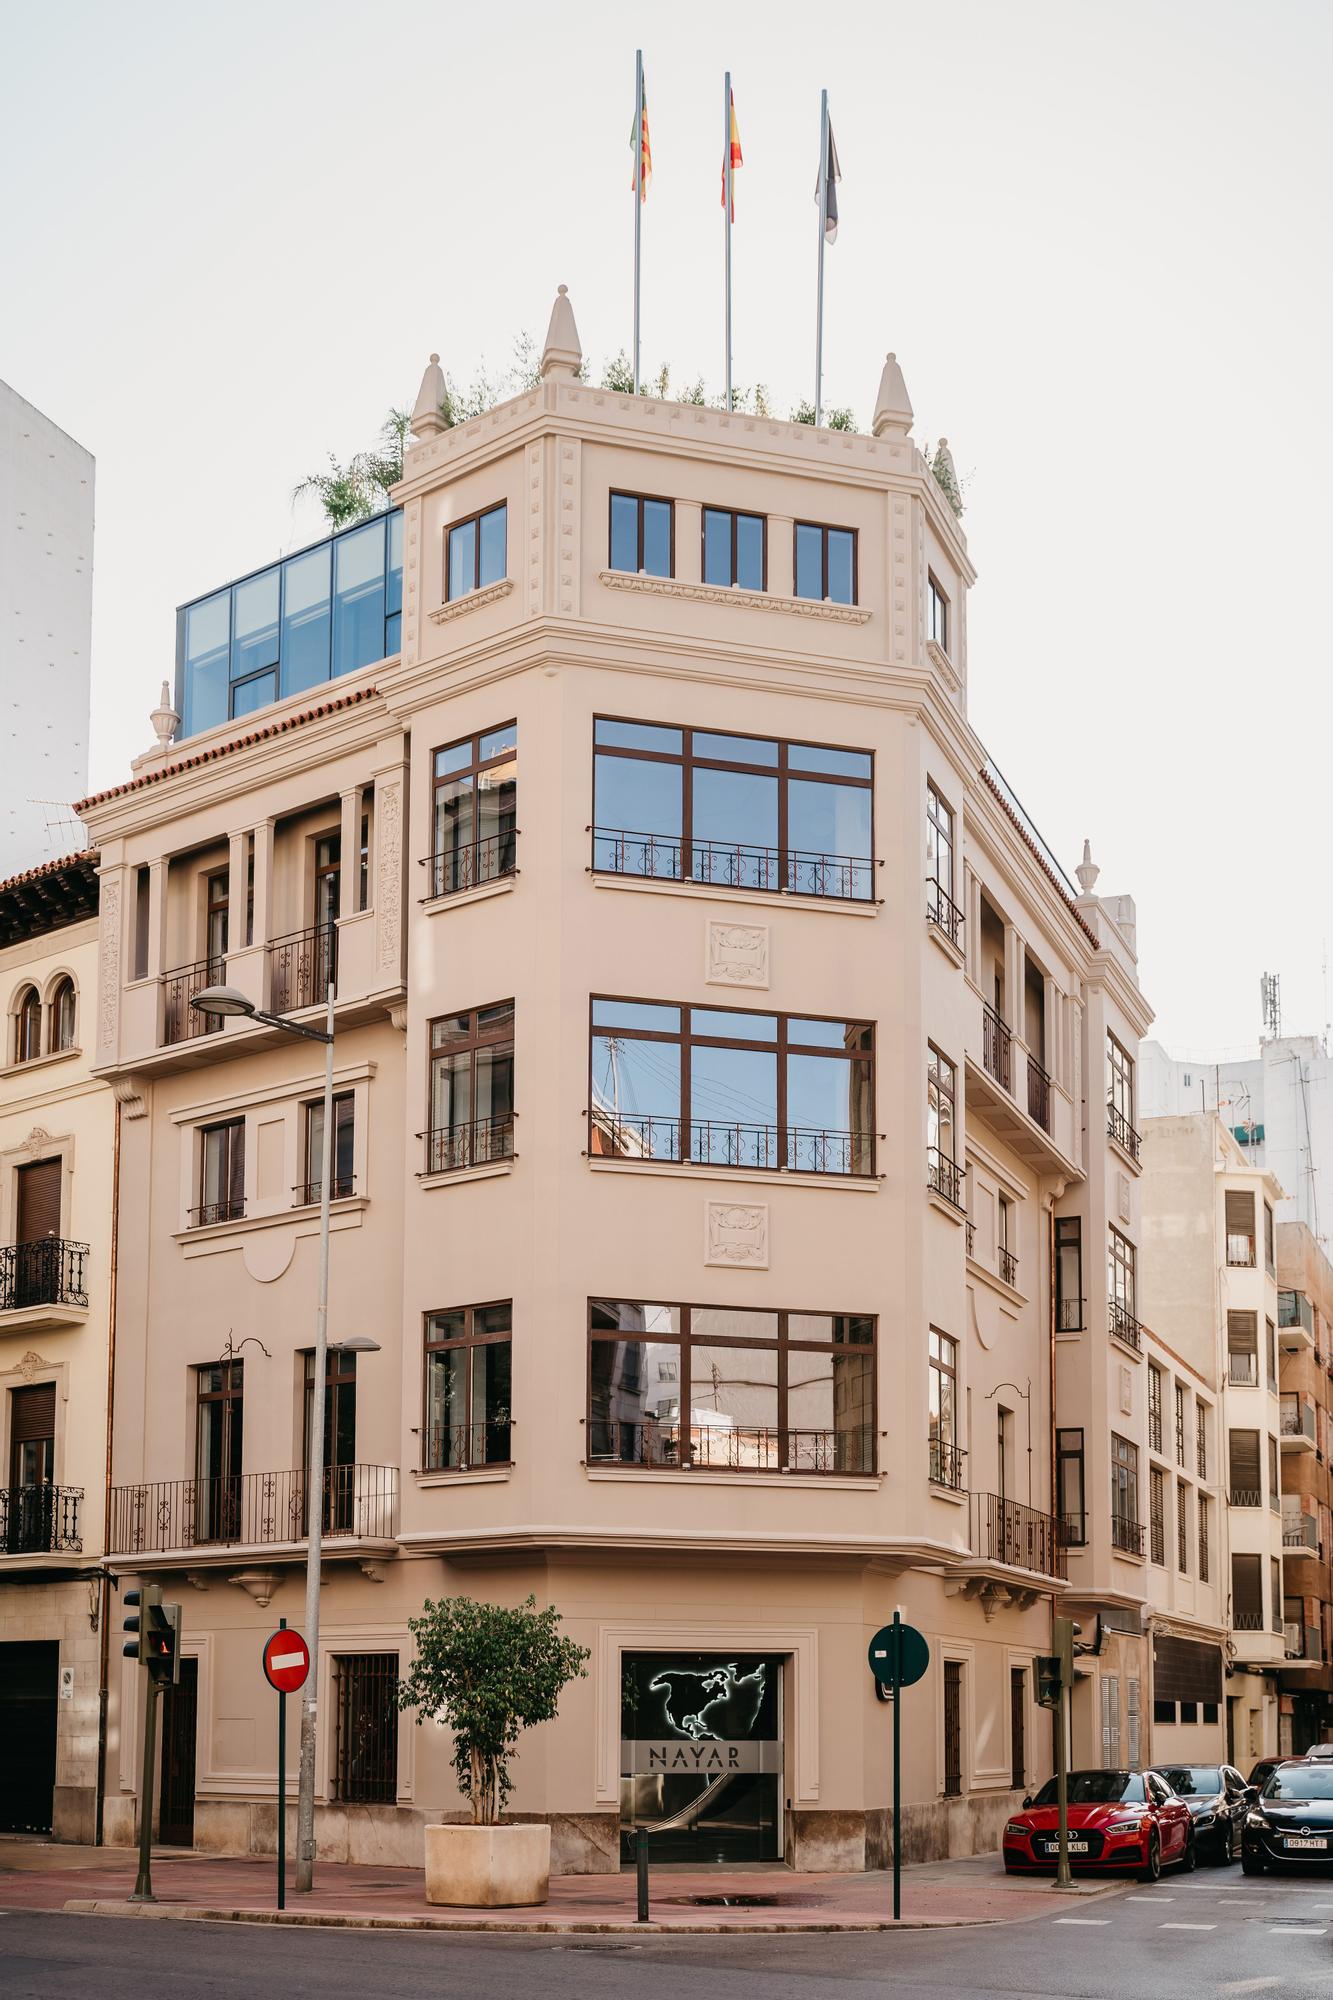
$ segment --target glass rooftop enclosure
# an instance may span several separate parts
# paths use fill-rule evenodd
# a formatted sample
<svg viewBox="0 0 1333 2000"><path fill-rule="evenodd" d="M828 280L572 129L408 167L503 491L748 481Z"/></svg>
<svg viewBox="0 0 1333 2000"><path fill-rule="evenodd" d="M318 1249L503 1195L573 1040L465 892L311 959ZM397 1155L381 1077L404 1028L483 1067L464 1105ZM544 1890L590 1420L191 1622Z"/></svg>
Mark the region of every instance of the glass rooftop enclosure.
<svg viewBox="0 0 1333 2000"><path fill-rule="evenodd" d="M397 508L346 530L177 609L177 707L182 717L178 741L399 653L400 647L404 516Z"/></svg>

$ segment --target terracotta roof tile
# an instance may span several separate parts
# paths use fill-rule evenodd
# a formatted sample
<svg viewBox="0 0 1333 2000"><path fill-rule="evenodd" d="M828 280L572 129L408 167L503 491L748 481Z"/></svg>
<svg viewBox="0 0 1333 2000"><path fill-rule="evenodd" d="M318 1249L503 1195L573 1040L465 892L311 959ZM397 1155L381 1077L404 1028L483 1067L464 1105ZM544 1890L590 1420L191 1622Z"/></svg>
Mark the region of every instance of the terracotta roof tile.
<svg viewBox="0 0 1333 2000"><path fill-rule="evenodd" d="M0 882L0 948L97 915L99 900L98 851L93 849L57 857Z"/></svg>

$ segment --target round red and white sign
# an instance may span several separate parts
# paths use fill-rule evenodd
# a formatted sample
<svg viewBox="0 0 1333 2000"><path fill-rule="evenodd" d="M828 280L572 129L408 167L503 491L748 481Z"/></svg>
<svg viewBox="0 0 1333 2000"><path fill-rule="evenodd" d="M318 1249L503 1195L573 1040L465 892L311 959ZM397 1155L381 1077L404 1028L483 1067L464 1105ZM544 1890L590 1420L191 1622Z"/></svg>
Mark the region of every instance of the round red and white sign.
<svg viewBox="0 0 1333 2000"><path fill-rule="evenodd" d="M309 1648L304 1640L296 1631L281 1629L269 1637L264 1646L262 1657L263 1670L270 1684L279 1692L291 1693L300 1689L308 1677L310 1662Z"/></svg>

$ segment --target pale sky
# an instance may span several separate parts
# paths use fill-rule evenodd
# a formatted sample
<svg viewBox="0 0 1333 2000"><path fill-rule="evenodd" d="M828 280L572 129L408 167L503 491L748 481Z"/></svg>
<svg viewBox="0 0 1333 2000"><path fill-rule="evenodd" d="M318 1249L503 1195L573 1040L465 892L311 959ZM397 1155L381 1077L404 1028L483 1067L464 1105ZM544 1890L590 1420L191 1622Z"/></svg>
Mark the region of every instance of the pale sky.
<svg viewBox="0 0 1333 2000"><path fill-rule="evenodd" d="M97 454L92 783L114 783L152 736L145 717L174 661L174 606L321 532L318 511L289 501L300 475L371 442L388 405L411 400L432 347L458 381L506 365L517 333L542 334L556 284L568 283L586 351L596 364L630 341L633 48L643 42L655 173L645 213L644 364L719 385L722 376L721 77L731 67L745 164L737 180L734 339L737 383L764 382L781 413L812 389L818 90L827 86L843 171L840 238L827 257L826 396L869 420L884 350L899 353L923 441L947 434L966 487L968 543L980 574L970 608L971 719L1068 870L1089 834L1107 892L1137 897L1142 979L1168 1045L1219 1052L1257 1037L1259 973L1280 972L1287 1030L1321 1031L1330 901L1330 648L1321 587L1330 533L1329 207L1333 8L1307 0L1110 0L711 4L460 7L403 0L228 0L224 7L0 0L0 375Z"/></svg>

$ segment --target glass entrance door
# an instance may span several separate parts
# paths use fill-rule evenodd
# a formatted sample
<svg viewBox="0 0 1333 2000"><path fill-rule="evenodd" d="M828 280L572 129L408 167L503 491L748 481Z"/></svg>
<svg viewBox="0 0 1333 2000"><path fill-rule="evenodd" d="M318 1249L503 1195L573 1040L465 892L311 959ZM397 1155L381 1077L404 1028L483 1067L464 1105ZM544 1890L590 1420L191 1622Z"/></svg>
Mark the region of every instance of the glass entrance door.
<svg viewBox="0 0 1333 2000"><path fill-rule="evenodd" d="M657 1653L622 1656L621 1785L621 1860L632 1860L637 1827L649 1828L653 1860L724 1864L781 1859L781 1659L741 1653L699 1654Z"/></svg>

